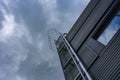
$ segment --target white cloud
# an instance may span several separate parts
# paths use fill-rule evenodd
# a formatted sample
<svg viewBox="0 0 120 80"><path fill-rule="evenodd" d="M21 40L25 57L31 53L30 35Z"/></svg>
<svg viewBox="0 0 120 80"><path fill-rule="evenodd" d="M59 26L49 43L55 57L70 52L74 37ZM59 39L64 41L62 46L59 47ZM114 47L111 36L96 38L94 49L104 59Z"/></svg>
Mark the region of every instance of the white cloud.
<svg viewBox="0 0 120 80"><path fill-rule="evenodd" d="M4 19L2 21L2 28L0 30L0 66L1 64L0 69L0 79L4 79L8 80L9 76L12 80L13 75L15 79L18 69L19 71L19 66L22 61L26 60L28 53L29 49L27 49L26 45L28 44L32 44L33 41L28 29L27 28L24 22L24 20L21 20L21 23L16 22L14 15L11 13L6 11L6 9L4 9L0 4L0 11ZM19 77L18 76L18 80L26 80L24 79L23 79Z"/></svg>
<svg viewBox="0 0 120 80"><path fill-rule="evenodd" d="M25 21L21 19L21 23L17 23L15 20L15 18L13 14L9 13L1 6L0 13L1 11L3 18L4 16L4 20L2 22L2 29L0 31L0 38L1 36L0 41L6 42L5 41L11 37L15 36L14 37L17 36L15 37L21 38L23 36L27 37L26 40L27 38L28 42L32 44L32 37L30 36L30 32L28 30L26 26L28 26L23 22Z"/></svg>
<svg viewBox="0 0 120 80"><path fill-rule="evenodd" d="M4 20L3 22L2 20L2 25L3 25L2 29L0 31L0 36L1 38L0 39L4 39L11 36L12 35L14 31L15 23L14 16L10 14L7 13L4 8L1 8L1 13L3 14Z"/></svg>

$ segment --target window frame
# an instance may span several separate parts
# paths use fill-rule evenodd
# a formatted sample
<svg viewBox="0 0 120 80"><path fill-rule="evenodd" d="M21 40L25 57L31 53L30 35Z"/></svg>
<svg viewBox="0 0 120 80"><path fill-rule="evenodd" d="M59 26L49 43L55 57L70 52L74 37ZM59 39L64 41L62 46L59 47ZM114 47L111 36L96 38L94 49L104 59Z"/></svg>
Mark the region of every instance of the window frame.
<svg viewBox="0 0 120 80"><path fill-rule="evenodd" d="M96 36L95 40L96 40L106 46L111 40L113 38L120 28L120 21L119 23L115 23L117 22L115 20L119 21L120 20L120 16L118 17L117 15L120 15L120 11L120 9L114 16L104 29L105 30L101 30L103 31L101 32ZM112 27L114 32L110 35L107 33L109 33L108 30L111 30ZM105 41L101 40L102 37L103 39L107 38L107 40ZM118 24L118 25L115 29L115 24L116 26ZM105 36L110 36L108 38ZM118 14L118 13L119 13L119 14Z"/></svg>
<svg viewBox="0 0 120 80"><path fill-rule="evenodd" d="M91 48L91 50L95 52L97 55L101 56L102 55L101 52L105 50L106 50L107 46L109 46L113 40L113 39L118 32L119 31L120 31L119 29L112 38L107 44L107 45L102 44L101 42L97 41L97 39L101 34L104 30L109 24L118 12L119 10L120 12L120 4L116 5L118 6L115 5L111 7L110 6L110 10L109 8L108 10L100 20L98 24L97 24L95 29L93 31L89 38L88 38L86 42L87 46ZM95 46L98 47L99 45L99 50L95 50Z"/></svg>
<svg viewBox="0 0 120 80"><path fill-rule="evenodd" d="M120 5L118 5L117 8L116 8L112 11L110 12L112 13L106 13L105 18L104 16L102 21L101 19L101 22L97 25L97 29L95 31L92 35L91 37L95 40L97 40L97 39L101 34L108 26L109 24L113 19L118 12L119 10L120 12ZM109 12L109 11L108 10L108 12Z"/></svg>

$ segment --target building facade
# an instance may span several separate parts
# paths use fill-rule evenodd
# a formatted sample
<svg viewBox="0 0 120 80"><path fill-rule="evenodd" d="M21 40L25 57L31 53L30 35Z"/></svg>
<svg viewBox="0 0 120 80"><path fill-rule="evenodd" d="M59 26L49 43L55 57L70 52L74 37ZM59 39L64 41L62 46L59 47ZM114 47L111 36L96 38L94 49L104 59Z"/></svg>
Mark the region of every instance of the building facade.
<svg viewBox="0 0 120 80"><path fill-rule="evenodd" d="M56 46L58 51L58 53L66 80L120 80L120 0L91 0L88 5L78 19L71 29L68 34L61 34L61 35L56 42Z"/></svg>

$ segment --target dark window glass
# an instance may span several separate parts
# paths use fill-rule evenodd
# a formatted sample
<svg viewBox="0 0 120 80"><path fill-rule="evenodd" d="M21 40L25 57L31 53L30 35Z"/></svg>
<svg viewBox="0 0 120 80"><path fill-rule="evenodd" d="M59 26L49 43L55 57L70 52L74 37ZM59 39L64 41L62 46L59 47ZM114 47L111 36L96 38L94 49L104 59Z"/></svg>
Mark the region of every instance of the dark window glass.
<svg viewBox="0 0 120 80"><path fill-rule="evenodd" d="M108 43L119 29L120 29L120 11L119 11L108 25L98 38L97 41L101 42L102 44L107 45Z"/></svg>

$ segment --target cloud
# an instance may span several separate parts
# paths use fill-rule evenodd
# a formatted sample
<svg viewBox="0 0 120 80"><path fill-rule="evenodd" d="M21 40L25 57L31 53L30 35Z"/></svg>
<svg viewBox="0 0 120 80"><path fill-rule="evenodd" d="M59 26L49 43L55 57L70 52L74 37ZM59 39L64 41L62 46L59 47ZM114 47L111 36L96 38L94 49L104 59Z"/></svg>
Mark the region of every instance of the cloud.
<svg viewBox="0 0 120 80"><path fill-rule="evenodd" d="M57 0L56 4L57 2L57 9L56 9L59 16L60 17L58 17L60 21L61 22L57 23L56 29L61 32L63 33L68 32L76 21L79 16L83 11L89 2L91 0L83 0L85 1L81 0L72 0L68 1L62 0Z"/></svg>
<svg viewBox="0 0 120 80"><path fill-rule="evenodd" d="M4 14L4 16L3 16L5 20L3 21L2 22L2 26L4 26L0 31L0 36L3 36L0 38L4 39L2 38L6 38L12 35L14 30L14 19L13 15L9 14L7 14L5 10L2 8L1 9L2 14Z"/></svg>
<svg viewBox="0 0 120 80"><path fill-rule="evenodd" d="M17 71L19 70L19 66L22 60L23 62L27 57L28 49L26 47L27 44L31 44L30 41L31 39L29 34L26 28L25 27L25 23L23 26L23 23L17 23L15 20L14 15L11 15L13 14L7 12L5 9L6 8L1 7L0 11L3 18L3 20L1 20L2 28L0 30L0 54L1 52L0 57L0 65L1 63L0 69L0 73L3 75L0 75L0 79L8 80L13 79L11 80L16 80ZM25 38L23 40L23 37L27 37Z"/></svg>
<svg viewBox="0 0 120 80"><path fill-rule="evenodd" d="M0 65L1 63L0 71L1 71L3 75L0 76L2 78L0 79L9 80L7 79L16 80L24 80L24 78L28 80L37 80L41 78L43 80L49 79L48 78L48 76L47 77L43 75L50 75L49 76L49 78L53 79L53 77L49 74L54 73L58 78L58 74L56 75L54 70L56 70L53 68L57 68L55 64L51 66L48 66L52 63L57 63L56 62L52 60L53 54L48 53L50 52L49 48L47 44L44 40L44 39L47 40L42 36L44 36L42 32L37 32L40 34L34 33L32 35L29 33L32 33L32 29L30 25L31 24L26 24L28 23L27 19L26 19L22 17L17 18L20 21L16 20L16 16L17 15L12 15L14 14L8 11L8 13L4 7L2 11L1 10L2 15L4 18L2 21L2 27L0 31L0 44L1 42L0 51L1 53L0 62L1 60ZM37 71L35 70L39 70L40 67L41 67L43 71ZM44 66L44 63L49 63L49 65ZM50 69L50 72L49 72L44 69ZM45 30L40 27L36 26L39 28L43 30ZM38 34L37 35L33 37L34 34ZM47 50L49 51L45 51L45 47ZM41 76L37 76L40 74L41 74ZM19 16L23 16L22 14ZM21 65L24 64L25 62L25 65ZM29 75L26 74L30 73L29 74ZM32 74L33 76L33 77L31 76ZM51 57L51 61L50 59ZM32 68L32 72L31 70ZM25 75L22 75L23 74ZM34 75L35 74L37 75ZM42 77L43 76L45 77Z"/></svg>
<svg viewBox="0 0 120 80"><path fill-rule="evenodd" d="M72 0L68 2L64 0L3 0L5 1L0 1L0 49L1 54L0 55L0 65L1 63L0 70L0 79L7 80L64 80L64 78L59 60L58 55L57 53L50 50L49 48L47 34L47 30L50 28L55 28L59 31L63 32L67 32L72 26L76 19L79 15L77 8L80 2L82 6L82 3L77 0L79 2L76 2ZM83 10L80 7L80 11Z"/></svg>
<svg viewBox="0 0 120 80"><path fill-rule="evenodd" d="M22 18L27 25L28 29L29 28L30 33L32 33L33 38L35 36L36 38L37 34L41 33L39 32L44 32L44 31L46 27L46 23L45 25L47 18L46 20L46 15L45 17L42 9L42 7L37 1L31 0L33 1L25 0L20 0L18 4L17 2L17 6L18 8L13 11L18 11L14 13L15 15L16 20L18 20L18 15ZM28 5L25 4L28 3Z"/></svg>
<svg viewBox="0 0 120 80"><path fill-rule="evenodd" d="M16 80L26 80L26 79L18 75L17 76Z"/></svg>
<svg viewBox="0 0 120 80"><path fill-rule="evenodd" d="M47 16L47 25L49 25L49 27L53 26L53 24L55 24L59 23L58 15L57 10L57 0L39 0L39 2L41 5L43 9L44 14Z"/></svg>

